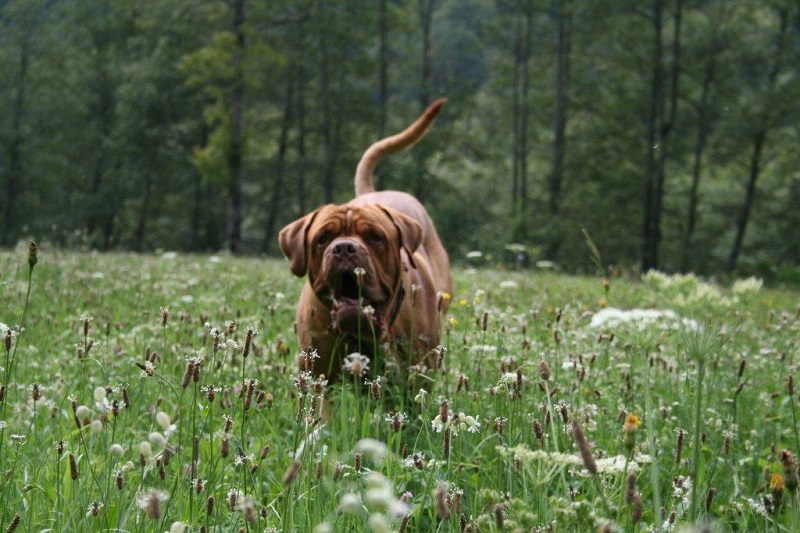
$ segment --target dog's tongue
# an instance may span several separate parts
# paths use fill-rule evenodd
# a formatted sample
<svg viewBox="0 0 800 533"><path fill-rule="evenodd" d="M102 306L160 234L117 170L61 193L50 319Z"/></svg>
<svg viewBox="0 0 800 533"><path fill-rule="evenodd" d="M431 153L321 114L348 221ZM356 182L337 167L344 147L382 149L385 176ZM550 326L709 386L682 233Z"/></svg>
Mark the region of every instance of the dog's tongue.
<svg viewBox="0 0 800 533"><path fill-rule="evenodd" d="M364 307L360 306L358 300L349 298L335 298L331 310L331 329L337 333L348 331L352 333L357 333L361 321L361 328L366 328L364 333L368 332L371 324L374 329L380 332L383 326L381 318L380 312L376 310L367 311Z"/></svg>

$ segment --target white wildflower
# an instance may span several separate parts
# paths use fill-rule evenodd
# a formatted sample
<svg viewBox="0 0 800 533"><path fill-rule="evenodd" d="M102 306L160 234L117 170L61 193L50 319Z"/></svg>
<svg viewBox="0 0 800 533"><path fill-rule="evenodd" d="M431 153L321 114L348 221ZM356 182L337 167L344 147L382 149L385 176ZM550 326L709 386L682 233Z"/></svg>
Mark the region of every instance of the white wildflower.
<svg viewBox="0 0 800 533"><path fill-rule="evenodd" d="M732 293L739 295L748 295L756 293L762 288L763 280L754 277L750 277L743 280L736 280L732 287Z"/></svg>
<svg viewBox="0 0 800 533"><path fill-rule="evenodd" d="M369 369L369 365L370 361L369 358L357 352L354 352L345 357L343 365L343 370L355 376L362 376L366 374Z"/></svg>
<svg viewBox="0 0 800 533"><path fill-rule="evenodd" d="M156 415L156 421L161 428L166 430L170 426L171 422L169 415L163 411L159 411Z"/></svg>
<svg viewBox="0 0 800 533"><path fill-rule="evenodd" d="M164 448L166 445L166 439L162 433L158 432L151 432L148 437L150 444L158 448Z"/></svg>
<svg viewBox="0 0 800 533"><path fill-rule="evenodd" d="M124 450L123 446L117 443L114 443L110 445L109 450L109 454L113 456L118 458L122 456L124 454Z"/></svg>
<svg viewBox="0 0 800 533"><path fill-rule="evenodd" d="M425 389L420 389L418 393L414 398L414 402L419 404L423 404L426 398L428 393Z"/></svg>
<svg viewBox="0 0 800 533"><path fill-rule="evenodd" d="M354 514L359 512L362 508L362 504L360 496L358 494L350 492L343 495L340 500L339 505L339 509L341 512Z"/></svg>
<svg viewBox="0 0 800 533"><path fill-rule="evenodd" d="M370 459L377 464L381 464L383 460L389 452L389 450L386 444L375 439L366 438L357 442L355 446L355 451Z"/></svg>
<svg viewBox="0 0 800 533"><path fill-rule="evenodd" d="M393 530L387 518L382 514L378 513L374 513L370 515L368 520L370 525L371 531L374 533L392 533Z"/></svg>

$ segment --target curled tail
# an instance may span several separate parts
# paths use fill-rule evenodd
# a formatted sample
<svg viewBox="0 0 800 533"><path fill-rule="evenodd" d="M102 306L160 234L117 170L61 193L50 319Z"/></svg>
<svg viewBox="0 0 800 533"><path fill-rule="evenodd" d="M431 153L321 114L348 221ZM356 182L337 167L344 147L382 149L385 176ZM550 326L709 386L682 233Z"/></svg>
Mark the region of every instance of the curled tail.
<svg viewBox="0 0 800 533"><path fill-rule="evenodd" d="M378 164L385 156L411 147L423 137L431 125L434 119L447 99L442 98L437 100L426 109L419 118L403 131L395 135L383 139L374 143L364 152L357 166L355 177L355 196L375 191L373 180L373 173Z"/></svg>

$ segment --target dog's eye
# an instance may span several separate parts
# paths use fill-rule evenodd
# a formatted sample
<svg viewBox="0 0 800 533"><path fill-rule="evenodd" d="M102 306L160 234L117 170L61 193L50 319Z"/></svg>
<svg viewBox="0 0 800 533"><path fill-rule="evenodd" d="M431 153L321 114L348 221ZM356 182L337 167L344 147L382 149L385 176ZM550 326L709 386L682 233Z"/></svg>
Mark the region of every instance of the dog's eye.
<svg viewBox="0 0 800 533"><path fill-rule="evenodd" d="M317 247L323 247L327 245L331 240L331 233L326 232L317 236L314 241L314 245Z"/></svg>
<svg viewBox="0 0 800 533"><path fill-rule="evenodd" d="M382 233L371 231L366 235L366 239L371 243L376 244L380 244L386 241Z"/></svg>

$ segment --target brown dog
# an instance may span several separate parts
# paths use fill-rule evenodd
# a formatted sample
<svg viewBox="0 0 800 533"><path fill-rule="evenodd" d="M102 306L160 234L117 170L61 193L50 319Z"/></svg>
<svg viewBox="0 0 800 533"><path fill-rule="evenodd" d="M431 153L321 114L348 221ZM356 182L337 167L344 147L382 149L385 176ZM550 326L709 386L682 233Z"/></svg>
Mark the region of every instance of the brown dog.
<svg viewBox="0 0 800 533"><path fill-rule="evenodd" d="M452 288L448 256L424 207L412 195L397 191L375 191L372 177L374 169L384 156L412 146L425 134L444 103L444 98L433 104L403 132L376 142L365 151L357 167L355 179L355 198L344 205L326 205L283 228L279 236L281 249L291 264L291 271L298 276L309 275L298 302L296 317L297 334L301 349L315 349L319 357L313 364L313 373L333 378L340 372L345 356L353 352L390 359L404 366L425 360L431 367L433 350L439 342L440 322L445 311Z"/></svg>

